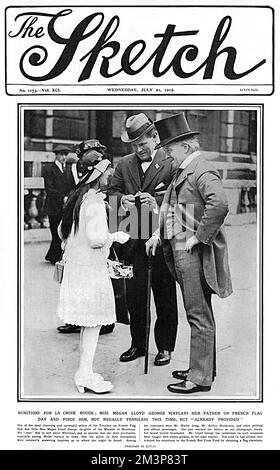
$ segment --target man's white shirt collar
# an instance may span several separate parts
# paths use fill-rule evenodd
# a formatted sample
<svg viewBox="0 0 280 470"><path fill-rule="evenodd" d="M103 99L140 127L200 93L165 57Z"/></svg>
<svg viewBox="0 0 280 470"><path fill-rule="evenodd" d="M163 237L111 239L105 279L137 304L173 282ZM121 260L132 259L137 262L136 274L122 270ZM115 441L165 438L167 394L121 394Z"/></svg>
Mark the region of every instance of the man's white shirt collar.
<svg viewBox="0 0 280 470"><path fill-rule="evenodd" d="M194 159L200 155L200 151L196 151L194 152L187 157L186 158L181 164L179 167L181 169L185 169Z"/></svg>
<svg viewBox="0 0 280 470"><path fill-rule="evenodd" d="M57 161L59 160L54 160L56 161L54 162L61 172L63 173L63 166L62 166L61 162Z"/></svg>
<svg viewBox="0 0 280 470"><path fill-rule="evenodd" d="M76 186L79 182L79 177L77 171L77 167L76 163L73 163L71 167L72 174L74 179L75 184Z"/></svg>
<svg viewBox="0 0 280 470"><path fill-rule="evenodd" d="M152 161L148 162L142 162L141 165L143 172L147 172L146 171L152 163L156 153L156 149L151 155Z"/></svg>

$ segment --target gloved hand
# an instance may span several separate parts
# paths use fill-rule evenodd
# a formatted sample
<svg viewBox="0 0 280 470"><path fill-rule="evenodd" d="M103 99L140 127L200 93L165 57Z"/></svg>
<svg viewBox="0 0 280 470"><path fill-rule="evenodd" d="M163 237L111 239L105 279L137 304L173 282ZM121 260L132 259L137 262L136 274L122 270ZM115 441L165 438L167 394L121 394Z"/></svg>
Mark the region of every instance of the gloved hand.
<svg viewBox="0 0 280 470"><path fill-rule="evenodd" d="M123 195L121 199L121 204L122 206L125 210L126 211L130 209L131 209L132 206L135 206L135 196L133 195Z"/></svg>
<svg viewBox="0 0 280 470"><path fill-rule="evenodd" d="M117 242L121 244L123 244L127 242L129 240L130 236L130 235L122 231L117 231L119 232L113 232L115 233L111 234L113 238L113 242Z"/></svg>

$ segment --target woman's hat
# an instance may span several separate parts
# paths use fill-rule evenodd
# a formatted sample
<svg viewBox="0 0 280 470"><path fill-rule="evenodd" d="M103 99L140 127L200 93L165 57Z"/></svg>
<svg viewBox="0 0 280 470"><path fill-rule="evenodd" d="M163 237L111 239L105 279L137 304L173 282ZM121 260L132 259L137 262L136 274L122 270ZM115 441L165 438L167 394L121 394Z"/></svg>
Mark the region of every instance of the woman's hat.
<svg viewBox="0 0 280 470"><path fill-rule="evenodd" d="M154 148L158 149L172 142L178 141L183 139L184 137L188 137L200 134L200 132L191 130L184 114L185 113L180 113L161 120L155 121L155 126L160 138L160 143Z"/></svg>
<svg viewBox="0 0 280 470"><path fill-rule="evenodd" d="M97 139L91 139L82 142L75 147L75 152L79 158L81 158L83 154L87 151L92 149L97 151L103 155L106 152L107 148L105 145L101 144L99 140Z"/></svg>
<svg viewBox="0 0 280 470"><path fill-rule="evenodd" d="M126 120L125 129L121 136L121 140L126 143L131 143L135 141L154 128L154 123L143 113L139 113L141 114L131 116Z"/></svg>

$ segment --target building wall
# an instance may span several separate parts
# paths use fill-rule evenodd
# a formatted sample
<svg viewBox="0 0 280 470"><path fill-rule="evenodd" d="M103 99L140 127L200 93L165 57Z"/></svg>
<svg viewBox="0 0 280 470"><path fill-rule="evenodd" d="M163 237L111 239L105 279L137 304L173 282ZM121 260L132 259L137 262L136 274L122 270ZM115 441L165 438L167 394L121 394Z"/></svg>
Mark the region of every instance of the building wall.
<svg viewBox="0 0 280 470"><path fill-rule="evenodd" d="M25 110L24 122L25 149L35 151L52 151L54 144L65 143L73 145L89 138L97 138L108 147L109 154L113 159L117 159L131 151L131 147L121 141L120 137L127 117L140 112L139 110L119 111L53 110ZM210 110L190 110L185 112L191 129L199 130L201 146L204 151L212 153L213 160L232 161L237 158L249 161L251 157L256 151L256 113L249 111L238 111L232 110L228 111ZM159 119L177 113L177 111L166 111L142 110L153 120Z"/></svg>
<svg viewBox="0 0 280 470"><path fill-rule="evenodd" d="M120 138L124 128L124 124L128 116L139 113L139 109L135 110L116 110L112 111L98 110L26 110L24 118L25 153L24 158L26 213L29 218L31 201L34 209L36 199L37 207L40 197L44 200L44 188L42 176L44 167L54 161L53 146L62 143L72 146L86 139L97 138L108 147L108 156L115 166L120 158L132 151L131 146L122 142ZM196 109L184 111L191 129L200 131L200 144L206 158L213 160L222 178L229 202L230 214L256 211L256 112L240 110L210 110ZM154 121L177 113L177 110L142 110ZM44 226L44 214L41 213L39 226ZM72 153L69 159L69 164L76 159L76 155ZM26 221L28 228L33 227L34 216L31 223Z"/></svg>

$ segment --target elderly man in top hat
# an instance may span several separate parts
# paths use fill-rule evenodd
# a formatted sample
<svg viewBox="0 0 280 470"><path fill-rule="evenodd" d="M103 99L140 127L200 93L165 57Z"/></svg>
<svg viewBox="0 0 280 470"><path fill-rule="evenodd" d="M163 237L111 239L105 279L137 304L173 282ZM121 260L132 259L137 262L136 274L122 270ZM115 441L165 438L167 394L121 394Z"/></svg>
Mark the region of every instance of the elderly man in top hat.
<svg viewBox="0 0 280 470"><path fill-rule="evenodd" d="M204 159L199 151L198 132L190 129L184 114L179 114L154 122L160 137L160 143L156 148L164 148L178 169L172 182L165 194L160 213L159 239L156 232L147 243L146 250L154 254L161 240L166 261L172 273L180 285L188 322L191 328L189 370L175 370L172 375L182 381L168 386L170 392L189 394L195 392L210 391L216 372L215 324L211 302L211 298L213 293L223 298L229 296L232 290L228 259L227 245L223 223L228 211L227 199L222 184L220 176L212 164Z"/></svg>
<svg viewBox="0 0 280 470"><path fill-rule="evenodd" d="M171 162L167 159L163 150L156 150L158 135L153 124L143 112L127 118L125 131L121 137L122 141L132 146L133 152L120 160L115 170L109 190L109 195L117 197L125 215L131 214L136 216L131 223L130 229L131 240L124 247L123 257L127 263L133 263L134 277L127 282L127 302L130 315L131 347L120 356L120 361L125 362L131 361L145 354L145 330L147 306L147 282L148 264L145 249L145 243L158 225L158 208L162 201L163 196L159 194L168 186L173 176ZM177 330L177 312L176 285L165 263L162 250L159 250L153 260L152 273L152 288L155 302L157 317L155 324L155 340L158 352L153 363L158 366L169 364L171 357L171 353L174 349Z"/></svg>
<svg viewBox="0 0 280 470"><path fill-rule="evenodd" d="M48 216L52 238L50 246L45 258L48 261L54 264L61 259L62 252L61 247L61 241L57 233L57 229L62 217L62 211L68 195L70 188L66 173L66 159L71 150L69 146L60 144L54 147L53 151L55 154L55 158L54 162L45 168L44 175L44 179L46 195L45 206L44 208Z"/></svg>

